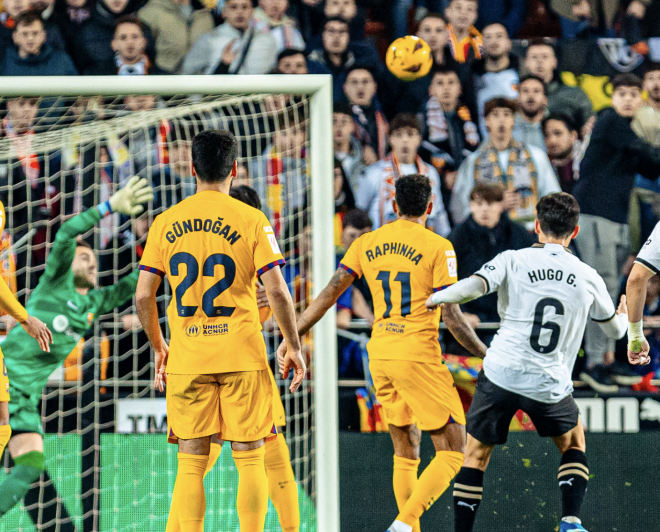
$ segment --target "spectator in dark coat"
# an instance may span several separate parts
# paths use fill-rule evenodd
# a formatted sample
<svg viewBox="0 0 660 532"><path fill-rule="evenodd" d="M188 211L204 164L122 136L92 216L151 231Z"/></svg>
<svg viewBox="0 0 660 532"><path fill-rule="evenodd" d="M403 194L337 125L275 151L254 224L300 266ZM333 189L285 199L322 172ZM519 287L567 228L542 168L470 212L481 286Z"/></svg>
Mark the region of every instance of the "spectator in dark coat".
<svg viewBox="0 0 660 532"><path fill-rule="evenodd" d="M277 73L286 74L297 74L297 75L309 73L306 57L302 51L290 48L282 51L278 54L276 68Z"/></svg>
<svg viewBox="0 0 660 532"><path fill-rule="evenodd" d="M475 26L480 30L489 25L495 23L500 23L505 27L508 33L512 38L516 38L518 33L523 25L526 13L526 0L481 0L478 6L478 18Z"/></svg>
<svg viewBox="0 0 660 532"><path fill-rule="evenodd" d="M373 48L363 42L351 42L349 34L349 24L341 18L330 18L325 21L322 33L323 47L311 51L308 56L308 63L309 73L330 73L333 77L333 93L335 102L343 99L343 87L350 67L357 64L371 65L377 80L382 76L383 71L382 64Z"/></svg>
<svg viewBox="0 0 660 532"><path fill-rule="evenodd" d="M79 72L84 75L98 75L107 71L108 65L113 63L114 53L111 44L114 37L116 22L122 16L132 14L136 11L136 5L129 0L99 0L92 11L90 19L81 27L74 44L73 60ZM149 29L144 27L145 38L148 44L146 53L153 62L153 38Z"/></svg>
<svg viewBox="0 0 660 532"><path fill-rule="evenodd" d="M4 0L2 3L2 13L0 13L0 52L8 47L12 46L12 35L16 20L21 14L31 10L41 14L47 36L46 42L56 49L65 49L65 42L61 31L55 21L57 17L53 16L53 0L43 0L39 1L29 0Z"/></svg>
<svg viewBox="0 0 660 532"><path fill-rule="evenodd" d="M115 55L111 62L101 67L100 74L107 75L162 75L167 73L150 61L145 52L147 43L144 33L144 25L135 15L128 15L118 18L116 25L115 34L111 44Z"/></svg>
<svg viewBox="0 0 660 532"><path fill-rule="evenodd" d="M46 40L46 34L42 20L37 13L29 11L22 14L16 19L13 34L14 46L9 46L5 51L4 60L0 69L0 73L5 76L37 76L74 75L78 74L69 56L63 51L54 49Z"/></svg>
<svg viewBox="0 0 660 532"><path fill-rule="evenodd" d="M477 183L470 195L470 217L464 222L455 227L448 238L453 244L457 257L457 271L459 280L470 276L498 254L504 251L521 249L531 246L536 239L521 225L510 220L504 211L502 186ZM461 306L463 312L474 327L481 322L500 322L500 317L497 308L497 294L492 294ZM483 341L489 343L495 333L489 331L478 333Z"/></svg>
<svg viewBox="0 0 660 532"><path fill-rule="evenodd" d="M638 137L632 130L631 123L635 114L642 106L642 80L633 74L622 74L613 79L613 107L605 109L599 113L580 167L580 178L574 186L573 193L580 206L580 234L575 241L582 260L596 270L604 280L613 299L617 297L619 289L619 279L629 251L629 235L628 220L630 199L637 173L655 181L660 174L660 150ZM581 374L582 378L598 391L604 392L609 390L598 386L612 386L602 365L609 366L613 359L614 344L602 335L599 327L587 324L586 335L587 371ZM627 373L631 373L628 368L614 367L611 378L620 384L626 384Z"/></svg>
<svg viewBox="0 0 660 532"><path fill-rule="evenodd" d="M575 124L571 118L566 115L555 113L547 116L542 122L542 127L549 159L554 169L562 191L571 194L575 184L579 178L579 168L581 157L582 145L578 138L579 133Z"/></svg>

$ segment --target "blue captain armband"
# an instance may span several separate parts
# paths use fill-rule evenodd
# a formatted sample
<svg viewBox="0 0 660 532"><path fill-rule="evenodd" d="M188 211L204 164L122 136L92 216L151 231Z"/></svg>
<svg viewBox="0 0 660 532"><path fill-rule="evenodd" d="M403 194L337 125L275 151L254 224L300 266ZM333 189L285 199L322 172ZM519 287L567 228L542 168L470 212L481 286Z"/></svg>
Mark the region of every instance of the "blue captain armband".
<svg viewBox="0 0 660 532"><path fill-rule="evenodd" d="M113 213L110 203L110 201L108 200L96 206L96 208L99 212L102 218L103 218Z"/></svg>

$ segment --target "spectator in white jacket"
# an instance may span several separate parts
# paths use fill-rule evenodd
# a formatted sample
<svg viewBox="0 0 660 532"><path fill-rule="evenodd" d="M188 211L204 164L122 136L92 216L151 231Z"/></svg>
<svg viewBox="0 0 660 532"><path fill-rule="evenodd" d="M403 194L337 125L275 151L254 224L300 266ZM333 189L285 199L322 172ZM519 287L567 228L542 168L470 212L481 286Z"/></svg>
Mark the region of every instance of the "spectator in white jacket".
<svg viewBox="0 0 660 532"><path fill-rule="evenodd" d="M561 191L552 166L547 155L542 149L514 140L513 133L516 112L519 107L515 101L504 98L496 98L486 102L484 110L485 122L490 137L460 165L450 204L450 209L454 224L463 223L470 214L470 193L476 183L499 184L504 186L504 207L512 220L522 223L531 229L536 216L535 207L538 200L548 194Z"/></svg>
<svg viewBox="0 0 660 532"><path fill-rule="evenodd" d="M254 10L250 0L226 0L223 10L224 23L200 38L186 56L182 69L182 74L265 74L270 72L275 65L278 50L276 41L270 32L259 31L253 17Z"/></svg>
<svg viewBox="0 0 660 532"><path fill-rule="evenodd" d="M433 193L433 209L427 220L427 227L442 236L447 236L450 231L449 220L443 204L440 189L440 180L436 170L420 158L417 152L422 140L417 116L410 114L400 114L395 116L390 124L390 143L393 151L386 158L375 163L366 168L364 176L360 178L356 196L356 207L367 211L375 229L396 220L396 216L392 204L395 194L395 183L402 175L421 174L427 176L431 182Z"/></svg>
<svg viewBox="0 0 660 532"><path fill-rule="evenodd" d="M257 29L264 32L270 32L277 44L277 53L287 49L292 49L305 50L305 43L301 34L296 26L296 21L292 18L286 15L289 4L288 0L259 0L259 5L254 12L254 17Z"/></svg>

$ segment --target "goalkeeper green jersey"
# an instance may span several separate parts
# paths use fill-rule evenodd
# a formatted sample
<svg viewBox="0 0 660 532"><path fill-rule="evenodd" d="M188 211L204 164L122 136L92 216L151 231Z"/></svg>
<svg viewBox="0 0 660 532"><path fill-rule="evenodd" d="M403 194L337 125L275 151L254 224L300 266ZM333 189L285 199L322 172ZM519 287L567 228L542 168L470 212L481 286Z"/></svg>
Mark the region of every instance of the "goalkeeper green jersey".
<svg viewBox="0 0 660 532"><path fill-rule="evenodd" d="M71 265L76 251L76 237L90 230L102 217L97 208L92 208L64 223L57 233L54 244L47 259L45 271L42 275L26 306L28 313L44 322L53 333L53 342L50 353L43 352L36 341L19 325L13 328L2 345L12 392L17 391L34 401L38 401L50 375L68 356L98 316L108 313L130 299L134 295L139 273L138 269L110 287L89 290L88 295L81 295L76 289ZM12 397L12 401L19 399Z"/></svg>

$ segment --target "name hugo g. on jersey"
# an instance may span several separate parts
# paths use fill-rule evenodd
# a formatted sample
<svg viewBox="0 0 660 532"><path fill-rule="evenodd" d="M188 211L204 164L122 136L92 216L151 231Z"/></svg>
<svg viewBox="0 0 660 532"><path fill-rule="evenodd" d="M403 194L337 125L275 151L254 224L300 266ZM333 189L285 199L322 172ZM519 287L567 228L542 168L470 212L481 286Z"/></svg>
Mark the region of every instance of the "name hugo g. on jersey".
<svg viewBox="0 0 660 532"><path fill-rule="evenodd" d="M486 282L488 293L497 292L501 325L484 358L484 370L488 378L500 387L543 402L554 403L572 392L572 369L580 347L587 319L598 321L609 321L615 314L614 305L603 280L594 269L582 262L563 246L556 244L537 244L531 248L501 253L475 273Z"/></svg>
<svg viewBox="0 0 660 532"><path fill-rule="evenodd" d="M456 255L450 242L417 223L399 219L359 238L351 246L342 260L340 266L357 277L365 277L373 297L375 320L371 339L367 346L370 359L422 361L439 363L441 354L438 336L440 309L430 313L425 306L426 299L435 290L440 290L456 282Z"/></svg>
<svg viewBox="0 0 660 532"><path fill-rule="evenodd" d="M174 291L168 309L168 318L171 334L167 372L183 374L202 374L257 370L266 368L265 344L263 339L256 300L255 277L284 262L272 228L263 213L221 192L205 191L196 194L164 212L155 219L150 229L140 268L167 277Z"/></svg>

